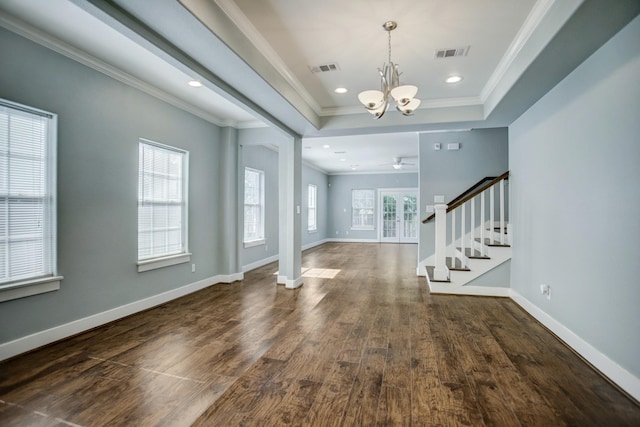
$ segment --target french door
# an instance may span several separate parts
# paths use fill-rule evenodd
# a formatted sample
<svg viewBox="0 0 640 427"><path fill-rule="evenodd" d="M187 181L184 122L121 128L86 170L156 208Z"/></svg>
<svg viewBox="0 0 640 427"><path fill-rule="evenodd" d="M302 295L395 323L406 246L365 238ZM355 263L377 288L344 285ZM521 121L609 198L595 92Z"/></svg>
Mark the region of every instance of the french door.
<svg viewBox="0 0 640 427"><path fill-rule="evenodd" d="M380 241L390 243L418 243L418 203L417 190L380 190L380 228L381 232Z"/></svg>

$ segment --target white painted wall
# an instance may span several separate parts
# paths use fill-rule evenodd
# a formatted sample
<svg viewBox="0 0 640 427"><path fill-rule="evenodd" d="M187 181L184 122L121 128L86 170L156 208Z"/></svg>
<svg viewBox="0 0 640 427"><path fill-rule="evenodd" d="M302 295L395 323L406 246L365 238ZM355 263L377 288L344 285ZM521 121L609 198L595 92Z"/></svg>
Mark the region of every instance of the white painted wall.
<svg viewBox="0 0 640 427"><path fill-rule="evenodd" d="M511 270L511 290L530 301L534 311L540 311L576 336L586 349L590 346L613 366L619 365L632 386L638 387L640 375L640 264L637 257L640 244L640 98L640 16L636 18L519 118L509 129L509 165L511 172L512 218L514 231ZM551 300L544 299L539 290L541 282L551 286Z"/></svg>

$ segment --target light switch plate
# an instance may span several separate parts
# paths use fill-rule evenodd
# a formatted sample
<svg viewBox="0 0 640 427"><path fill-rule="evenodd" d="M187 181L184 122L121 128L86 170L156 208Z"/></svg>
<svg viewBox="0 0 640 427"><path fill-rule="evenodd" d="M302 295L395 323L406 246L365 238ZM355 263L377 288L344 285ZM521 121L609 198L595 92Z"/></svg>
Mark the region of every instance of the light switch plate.
<svg viewBox="0 0 640 427"><path fill-rule="evenodd" d="M444 195L434 195L434 203L444 203Z"/></svg>

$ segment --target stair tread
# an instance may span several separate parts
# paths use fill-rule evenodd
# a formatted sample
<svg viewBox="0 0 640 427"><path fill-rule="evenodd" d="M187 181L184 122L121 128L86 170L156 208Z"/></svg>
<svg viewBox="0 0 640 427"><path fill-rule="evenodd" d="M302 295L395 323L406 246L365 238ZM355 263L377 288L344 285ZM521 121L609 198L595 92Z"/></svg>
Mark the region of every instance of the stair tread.
<svg viewBox="0 0 640 427"><path fill-rule="evenodd" d="M491 258L487 256L483 256L480 251L474 249L472 253L470 248L465 248L465 256L471 259L489 259ZM457 247L457 251L461 251L461 247Z"/></svg>
<svg viewBox="0 0 640 427"><path fill-rule="evenodd" d="M434 278L433 280L435 267L433 266L426 266L427 273L429 281L434 282L446 283L450 283L452 281L448 280L435 280Z"/></svg>
<svg viewBox="0 0 640 427"><path fill-rule="evenodd" d="M453 267L452 264L451 257L446 257L446 264L449 269L453 271L469 271L471 270L467 267L463 266L461 261L457 258L455 258L455 264Z"/></svg>
<svg viewBox="0 0 640 427"><path fill-rule="evenodd" d="M485 238L484 244L487 246L492 247L510 247L510 244L502 244L493 240L489 238ZM481 243L481 242L480 238L475 238L475 241Z"/></svg>

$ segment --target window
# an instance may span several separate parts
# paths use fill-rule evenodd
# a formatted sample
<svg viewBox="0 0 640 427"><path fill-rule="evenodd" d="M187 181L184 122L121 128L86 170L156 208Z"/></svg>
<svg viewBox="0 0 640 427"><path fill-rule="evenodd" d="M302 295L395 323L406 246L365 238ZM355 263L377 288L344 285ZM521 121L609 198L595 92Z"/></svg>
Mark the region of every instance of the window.
<svg viewBox="0 0 640 427"><path fill-rule="evenodd" d="M352 229L361 229L370 230L374 229L374 189L354 189L352 192Z"/></svg>
<svg viewBox="0 0 640 427"><path fill-rule="evenodd" d="M264 172L262 171L249 168L245 168L244 191L244 239L245 247L255 246L264 243L264 210L265 205L264 184Z"/></svg>
<svg viewBox="0 0 640 427"><path fill-rule="evenodd" d="M0 99L0 301L18 298L59 289L60 277L56 277L56 193L56 116L51 114Z"/></svg>
<svg viewBox="0 0 640 427"><path fill-rule="evenodd" d="M139 146L138 205L138 271L144 271L189 261L191 256L187 251L187 180L188 152L146 140L140 140Z"/></svg>
<svg viewBox="0 0 640 427"><path fill-rule="evenodd" d="M316 185L309 184L308 189L308 231L317 231L317 189Z"/></svg>

